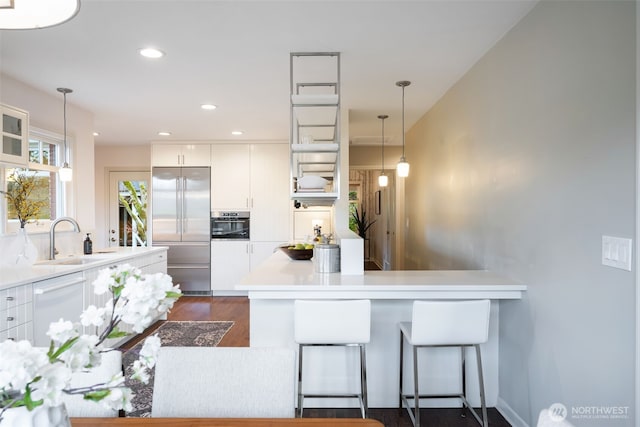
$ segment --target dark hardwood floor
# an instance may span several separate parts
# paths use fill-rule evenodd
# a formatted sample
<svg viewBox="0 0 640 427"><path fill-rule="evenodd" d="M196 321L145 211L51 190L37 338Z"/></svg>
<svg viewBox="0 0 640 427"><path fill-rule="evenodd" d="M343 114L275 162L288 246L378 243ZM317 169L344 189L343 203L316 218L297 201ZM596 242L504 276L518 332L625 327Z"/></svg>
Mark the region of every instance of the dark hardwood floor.
<svg viewBox="0 0 640 427"><path fill-rule="evenodd" d="M217 297L185 296L177 301L168 316L168 320L192 320L213 321L218 320L235 321L234 325L221 341L219 346L226 347L240 347L249 346L249 300L244 297ZM463 411L459 408L430 408L421 410L422 425L436 427L475 427L480 426L470 413L463 417ZM369 417L380 421L387 427L411 427L412 423L405 410L400 412L397 408L370 408ZM356 418L360 416L359 409L336 409L310 408L304 410L304 417L339 418ZM494 427L511 427L495 408L488 408L489 426ZM128 349L163 323L160 321L153 325L142 337L132 340L123 346L123 350Z"/></svg>

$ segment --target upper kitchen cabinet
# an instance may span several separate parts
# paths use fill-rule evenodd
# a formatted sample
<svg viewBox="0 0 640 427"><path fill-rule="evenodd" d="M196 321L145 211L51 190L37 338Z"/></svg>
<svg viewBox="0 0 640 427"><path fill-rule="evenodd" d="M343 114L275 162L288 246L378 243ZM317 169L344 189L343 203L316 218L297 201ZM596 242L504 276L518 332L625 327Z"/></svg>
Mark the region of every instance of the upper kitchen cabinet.
<svg viewBox="0 0 640 427"><path fill-rule="evenodd" d="M211 149L211 171L212 177L211 181L212 189L211 206L212 210L238 210L250 208L251 194L251 148L250 144L236 144L212 144Z"/></svg>
<svg viewBox="0 0 640 427"><path fill-rule="evenodd" d="M1 126L2 138L2 149L0 153L0 163L21 166L27 166L29 153L28 148L28 129L29 117L27 112L16 108L5 105L0 105L2 116Z"/></svg>
<svg viewBox="0 0 640 427"><path fill-rule="evenodd" d="M290 202L288 190L289 174L289 146L285 143L217 143L211 145L211 159L212 187L211 210L249 210L251 226L250 236L252 242L259 241L288 241L290 233Z"/></svg>
<svg viewBox="0 0 640 427"><path fill-rule="evenodd" d="M152 149L151 162L152 166L162 166L166 167L177 166L210 166L210 144L153 144Z"/></svg>
<svg viewBox="0 0 640 427"><path fill-rule="evenodd" d="M271 143L267 144L252 144L251 149L251 232L251 242L259 241L286 242L291 234L290 225L290 202L287 191L288 179L288 144L283 144Z"/></svg>
<svg viewBox="0 0 640 427"><path fill-rule="evenodd" d="M339 166L340 158L340 54L336 52L295 52L290 54L290 119L291 123L290 136L290 177L291 199L297 200L308 205L331 205L339 196L340 192L339 188L340 174Z"/></svg>

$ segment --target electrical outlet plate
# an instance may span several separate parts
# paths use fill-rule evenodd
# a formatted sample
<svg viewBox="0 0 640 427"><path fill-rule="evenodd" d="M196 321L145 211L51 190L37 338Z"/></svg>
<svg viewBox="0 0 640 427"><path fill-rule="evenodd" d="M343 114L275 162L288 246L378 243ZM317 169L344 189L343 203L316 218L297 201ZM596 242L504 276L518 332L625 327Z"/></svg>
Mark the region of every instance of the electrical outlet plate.
<svg viewBox="0 0 640 427"><path fill-rule="evenodd" d="M608 266L625 270L631 271L632 251L632 239L622 238L602 235L602 264Z"/></svg>

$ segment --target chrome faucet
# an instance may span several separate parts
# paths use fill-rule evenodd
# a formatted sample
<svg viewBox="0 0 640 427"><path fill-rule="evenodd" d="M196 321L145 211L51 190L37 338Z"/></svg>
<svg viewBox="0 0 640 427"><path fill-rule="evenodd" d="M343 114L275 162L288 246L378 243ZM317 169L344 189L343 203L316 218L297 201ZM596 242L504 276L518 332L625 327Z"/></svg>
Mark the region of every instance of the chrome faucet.
<svg viewBox="0 0 640 427"><path fill-rule="evenodd" d="M66 221L72 224L76 232L80 233L80 228L76 220L70 217L61 217L56 219L51 223L50 232L50 259L53 260L55 259L56 250L55 247L55 228L57 224L61 222Z"/></svg>

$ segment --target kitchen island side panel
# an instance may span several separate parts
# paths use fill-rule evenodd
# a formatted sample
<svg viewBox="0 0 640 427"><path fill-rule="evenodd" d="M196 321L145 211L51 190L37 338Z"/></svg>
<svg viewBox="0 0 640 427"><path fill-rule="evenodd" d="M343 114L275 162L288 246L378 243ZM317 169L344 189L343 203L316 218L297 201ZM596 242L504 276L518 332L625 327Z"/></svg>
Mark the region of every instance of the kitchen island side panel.
<svg viewBox="0 0 640 427"><path fill-rule="evenodd" d="M372 300L371 342L367 345L367 376L370 407L388 408L397 406L399 385L399 336L398 322L411 320L412 300L403 299L393 300ZM305 393L341 392L350 393L358 390L358 362L355 348L304 348L305 375L304 388ZM250 292L250 347L283 347L298 350L294 341L293 308L294 299L269 299L253 298ZM420 384L421 392L430 393L455 393L461 391L460 352L455 348L420 349L421 368ZM492 300L489 341L481 346L487 406L496 406L498 397L498 328L499 302ZM467 349L466 358L467 392L472 406L480 406L475 357L473 351ZM350 407L357 404L356 399L305 399L305 407ZM460 407L459 399L431 399L421 404L425 407ZM407 358L404 367L406 391L413 387L411 376L411 359ZM298 297L304 299L302 292Z"/></svg>

